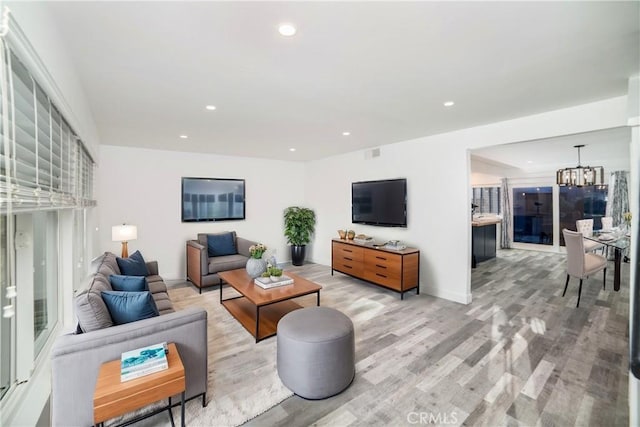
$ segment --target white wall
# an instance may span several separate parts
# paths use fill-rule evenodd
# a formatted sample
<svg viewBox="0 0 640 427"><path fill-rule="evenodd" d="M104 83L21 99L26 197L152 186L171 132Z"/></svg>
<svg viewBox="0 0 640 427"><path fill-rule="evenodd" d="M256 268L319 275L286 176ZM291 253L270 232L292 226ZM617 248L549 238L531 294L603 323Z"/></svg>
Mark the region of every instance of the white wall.
<svg viewBox="0 0 640 427"><path fill-rule="evenodd" d="M45 66L58 90L54 93L47 87L46 82L40 82L69 121L72 126L83 140L93 158L97 161L98 147L100 143L95 123L80 80L55 23L47 11L47 5L41 2L7 1L3 2L10 10L12 15L24 33L39 58ZM56 98L61 94L62 100Z"/></svg>
<svg viewBox="0 0 640 427"><path fill-rule="evenodd" d="M158 260L160 273L166 279L184 279L186 275L186 240L195 239L198 233L234 230L242 237L262 242L275 252L278 262L290 260L290 255L283 232L283 211L286 207L304 203L304 164L294 162L145 149L103 145L100 149L99 186L98 190L99 224L98 236L101 250L120 254L120 242L111 242L111 227L125 222L138 226L138 239L128 243L130 253L139 249L146 260ZM181 177L209 177L246 179L246 219L239 221L181 223Z"/></svg>
<svg viewBox="0 0 640 427"><path fill-rule="evenodd" d="M640 112L640 74L629 79L628 90L628 124L632 129L630 169L631 174L630 203L633 221L632 226L635 231L634 236L638 235L637 231L640 224ZM636 307L639 292L638 285L638 256L640 256L640 242L633 238L630 255L631 259L636 261L632 264L630 282L630 311L629 322L630 336L634 336L635 331L640 325L634 323L633 314ZM640 426L640 380L629 370L629 390L630 426Z"/></svg>
<svg viewBox="0 0 640 427"><path fill-rule="evenodd" d="M464 303L471 302L470 283L470 197L469 150L485 146L538 139L626 125L626 96L503 122L382 146L380 157L367 160L364 151L347 154L307 163L305 188L307 204L316 211L318 222L313 248L313 261L329 265L331 256L330 239L337 236L336 230L347 227L381 240L397 239L421 249L420 270L420 287L423 292ZM350 186L353 181L405 177L408 181L408 227L403 229L355 225L350 223Z"/></svg>

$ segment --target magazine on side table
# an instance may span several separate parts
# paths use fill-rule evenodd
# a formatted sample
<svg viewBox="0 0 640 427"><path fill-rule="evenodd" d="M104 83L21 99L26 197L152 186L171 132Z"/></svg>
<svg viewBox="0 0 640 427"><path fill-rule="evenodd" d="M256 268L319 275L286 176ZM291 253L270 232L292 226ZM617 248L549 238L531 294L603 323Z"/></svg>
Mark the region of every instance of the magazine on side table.
<svg viewBox="0 0 640 427"><path fill-rule="evenodd" d="M282 275L279 279L275 281L270 278L272 277L259 277L254 279L255 284L260 287L264 289L270 289L276 287L293 284L294 280L286 275Z"/></svg>
<svg viewBox="0 0 640 427"><path fill-rule="evenodd" d="M157 344L122 353L121 358L121 382L127 381L133 379L146 375L168 369L168 363L166 355L168 351L166 342Z"/></svg>

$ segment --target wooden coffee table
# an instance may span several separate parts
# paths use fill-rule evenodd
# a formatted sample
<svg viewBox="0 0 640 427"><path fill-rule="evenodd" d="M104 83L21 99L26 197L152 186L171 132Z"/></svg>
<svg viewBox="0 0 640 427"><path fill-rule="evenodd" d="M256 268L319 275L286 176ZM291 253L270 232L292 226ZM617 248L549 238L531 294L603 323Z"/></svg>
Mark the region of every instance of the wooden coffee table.
<svg viewBox="0 0 640 427"><path fill-rule="evenodd" d="M230 313L234 317L244 326L247 331L255 337L256 343L263 339L276 335L278 322L285 314L302 307L291 300L295 298L315 293L317 297L317 305L320 306L320 294L321 286L290 272L283 273L292 278L295 283L270 289L263 289L255 284L253 279L248 275L245 269L237 269L217 273L223 282L220 286L220 302ZM242 295L240 296L223 300L222 289L225 283L230 285L234 289Z"/></svg>

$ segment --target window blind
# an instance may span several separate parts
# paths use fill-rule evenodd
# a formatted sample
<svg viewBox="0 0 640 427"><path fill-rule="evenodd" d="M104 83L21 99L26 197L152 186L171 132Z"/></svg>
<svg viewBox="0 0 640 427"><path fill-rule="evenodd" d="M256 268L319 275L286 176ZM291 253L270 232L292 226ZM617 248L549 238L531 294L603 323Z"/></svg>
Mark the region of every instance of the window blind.
<svg viewBox="0 0 640 427"><path fill-rule="evenodd" d="M5 209L7 199L11 198L13 211L82 207L95 205L93 198L93 184L94 162L79 137L56 107L46 92L35 80L33 76L7 44L3 43L1 64L3 68L1 76L3 80L1 96L2 100L0 111L0 172L0 209Z"/></svg>

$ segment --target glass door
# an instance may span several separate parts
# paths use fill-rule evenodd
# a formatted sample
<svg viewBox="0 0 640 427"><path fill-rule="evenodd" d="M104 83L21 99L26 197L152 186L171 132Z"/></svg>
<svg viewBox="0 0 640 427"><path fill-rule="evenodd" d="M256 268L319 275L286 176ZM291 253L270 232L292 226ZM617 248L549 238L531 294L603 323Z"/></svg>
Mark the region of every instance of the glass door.
<svg viewBox="0 0 640 427"><path fill-rule="evenodd" d="M552 246L554 241L553 212L553 195L552 186L546 187L527 187L513 188L513 238L514 242L539 244Z"/></svg>

